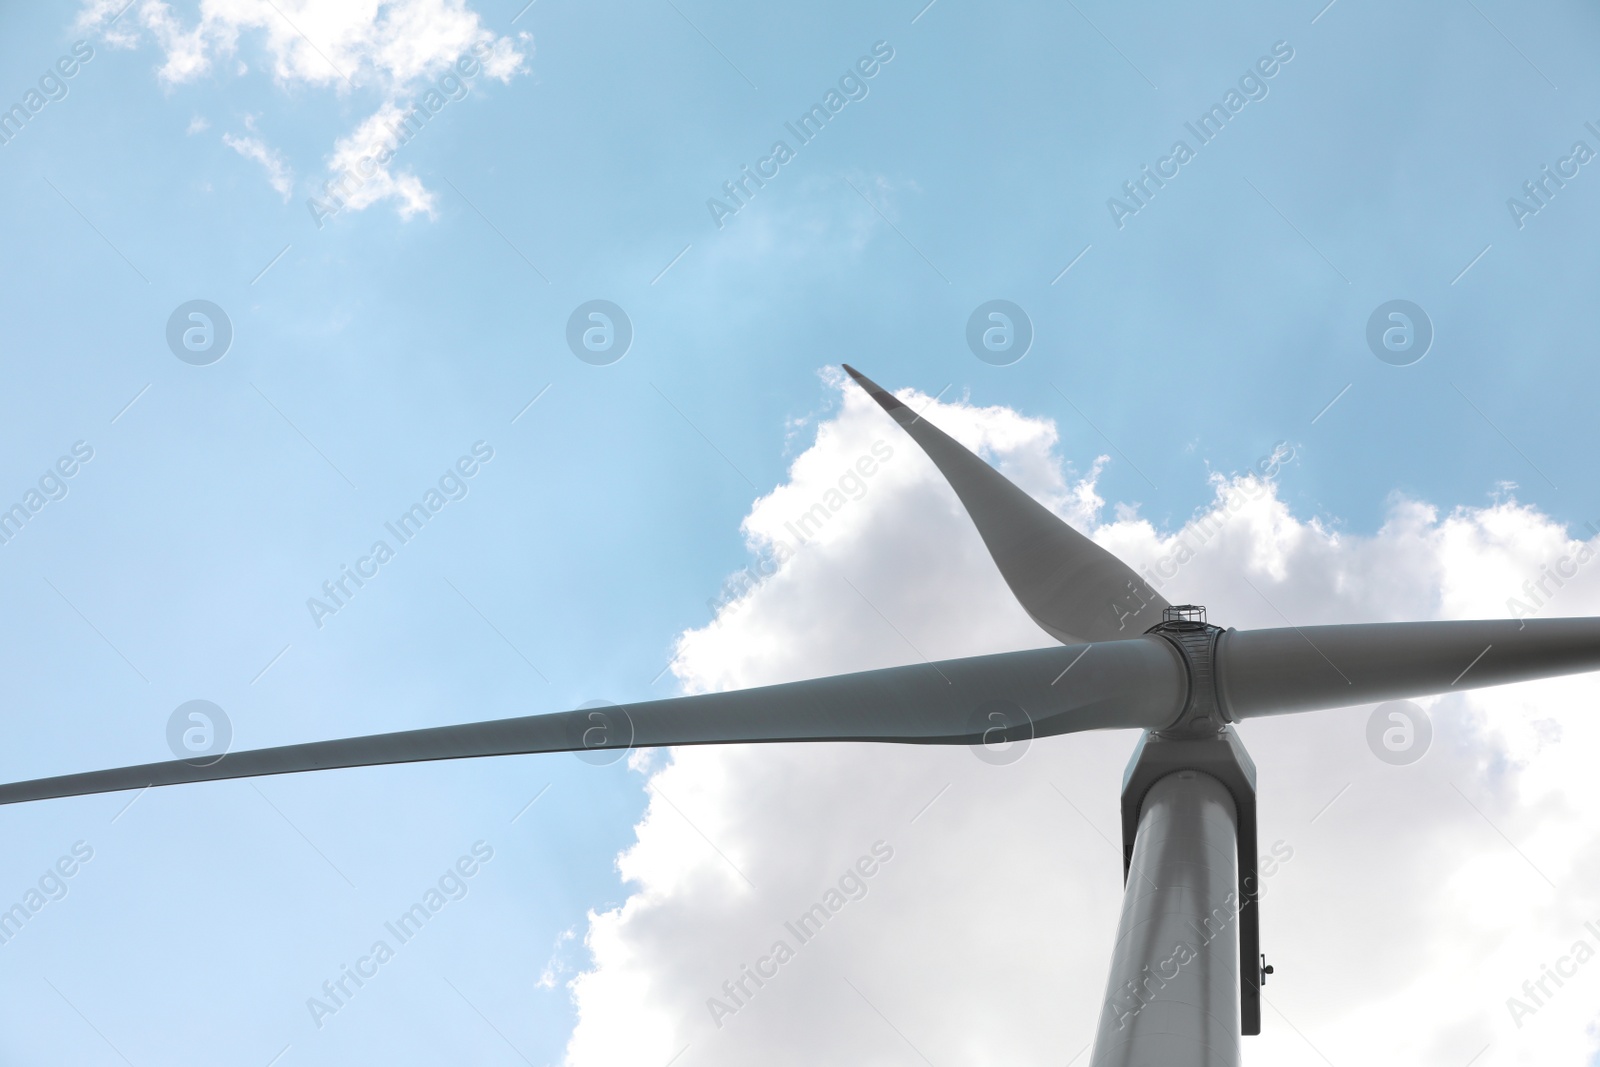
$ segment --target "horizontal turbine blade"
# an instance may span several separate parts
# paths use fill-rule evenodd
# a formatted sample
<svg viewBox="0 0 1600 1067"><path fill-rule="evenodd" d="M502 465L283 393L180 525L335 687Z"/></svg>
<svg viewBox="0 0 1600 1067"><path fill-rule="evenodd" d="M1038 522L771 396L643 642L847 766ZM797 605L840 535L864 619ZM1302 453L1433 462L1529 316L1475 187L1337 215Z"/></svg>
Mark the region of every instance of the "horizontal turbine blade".
<svg viewBox="0 0 1600 1067"><path fill-rule="evenodd" d="M721 743L859 741L958 745L1003 742L1091 729L1161 727L1175 719L1187 694L1184 668L1170 645L1155 637L1140 640L999 654L893 668L729 692L229 753L214 762L179 760L0 785L0 804L168 785L328 769L500 755Z"/></svg>
<svg viewBox="0 0 1600 1067"><path fill-rule="evenodd" d="M1228 632L1218 644L1219 692L1234 719L1356 705L1485 687L1600 670L1600 617L1528 620L1452 621L1338 625Z"/></svg>
<svg viewBox="0 0 1600 1067"><path fill-rule="evenodd" d="M1168 602L1122 561L1068 525L981 459L917 414L877 384L846 364L844 368L922 448L957 494L1011 590L1033 620L1049 634L1065 644L1134 638L1160 622Z"/></svg>

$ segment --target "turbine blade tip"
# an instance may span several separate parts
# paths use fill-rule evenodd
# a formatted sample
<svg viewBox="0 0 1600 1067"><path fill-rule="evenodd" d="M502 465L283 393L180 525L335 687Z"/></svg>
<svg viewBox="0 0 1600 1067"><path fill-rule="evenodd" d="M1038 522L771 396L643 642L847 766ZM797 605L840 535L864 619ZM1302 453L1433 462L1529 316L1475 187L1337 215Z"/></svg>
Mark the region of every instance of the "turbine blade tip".
<svg viewBox="0 0 1600 1067"><path fill-rule="evenodd" d="M904 405L884 388L848 364L842 362L843 369L883 408L892 414L898 409L904 409Z"/></svg>

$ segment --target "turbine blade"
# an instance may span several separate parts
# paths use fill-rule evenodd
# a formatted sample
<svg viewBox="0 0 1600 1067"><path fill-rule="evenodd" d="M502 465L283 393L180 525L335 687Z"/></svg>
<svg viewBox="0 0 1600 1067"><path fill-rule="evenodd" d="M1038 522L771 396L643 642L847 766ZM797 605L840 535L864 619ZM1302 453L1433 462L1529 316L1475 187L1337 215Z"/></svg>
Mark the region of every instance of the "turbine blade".
<svg viewBox="0 0 1600 1067"><path fill-rule="evenodd" d="M1123 562L1061 520L985 462L910 409L877 384L846 364L844 368L922 448L957 494L1011 590L1035 622L1063 644L1126 639L1138 636L1161 621L1167 601Z"/></svg>
<svg viewBox="0 0 1600 1067"><path fill-rule="evenodd" d="M1534 680L1600 669L1600 618L1558 618L1534 620L1452 621L1338 625L1228 632L1219 643L1219 690L1233 719L1348 706Z"/></svg>
<svg viewBox="0 0 1600 1067"><path fill-rule="evenodd" d="M1186 695L1185 671L1170 645L1156 637L1139 640L1008 653L914 665L722 693L228 753L209 765L179 760L0 785L0 804L166 785L339 768L501 755L716 743L854 741L960 745L1015 741L1088 729L1159 728L1176 718Z"/></svg>

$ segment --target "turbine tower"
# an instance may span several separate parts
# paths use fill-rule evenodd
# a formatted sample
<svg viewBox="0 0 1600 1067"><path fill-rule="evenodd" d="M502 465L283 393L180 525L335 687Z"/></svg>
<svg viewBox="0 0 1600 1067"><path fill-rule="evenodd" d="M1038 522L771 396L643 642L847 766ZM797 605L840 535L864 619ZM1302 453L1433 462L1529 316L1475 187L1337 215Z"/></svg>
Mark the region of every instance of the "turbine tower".
<svg viewBox="0 0 1600 1067"><path fill-rule="evenodd" d="M1004 579L1027 613L1060 647L951 660L719 693L237 752L204 761L177 760L0 785L0 804L304 771L501 755L700 744L841 741L957 745L994 744L1087 730L1136 728L1144 731L1125 774L1122 796L1125 892L1091 1067L1233 1067L1240 1062L1240 1036L1260 1033L1260 987L1265 976L1258 937L1255 769L1232 724L1245 719L1371 703L1600 670L1600 618L1335 625L1242 631L1210 624L1202 607L1169 604L1128 566L1051 513L973 454L847 364L845 369L926 453L958 495Z"/></svg>

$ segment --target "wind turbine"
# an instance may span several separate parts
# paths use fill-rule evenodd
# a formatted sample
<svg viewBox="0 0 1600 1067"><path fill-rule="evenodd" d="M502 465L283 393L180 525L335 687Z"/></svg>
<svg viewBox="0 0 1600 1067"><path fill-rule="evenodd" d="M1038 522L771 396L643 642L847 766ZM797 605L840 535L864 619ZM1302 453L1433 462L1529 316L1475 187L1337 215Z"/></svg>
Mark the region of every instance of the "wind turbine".
<svg viewBox="0 0 1600 1067"><path fill-rule="evenodd" d="M1125 892L1091 1067L1149 1064L1231 1067L1240 1061L1240 1035L1260 1033L1260 988L1265 973L1258 946L1255 769L1232 724L1250 718L1355 705L1600 670L1600 618L1333 625L1240 631L1209 624L1202 607L1169 604L1129 567L1055 516L983 461L847 364L845 369L928 455L957 494L1023 609L1062 647L979 656L719 693L237 752L201 761L178 760L0 785L0 804L303 771L500 755L699 744L847 741L983 746L1092 729L1144 730L1125 774L1122 796Z"/></svg>

